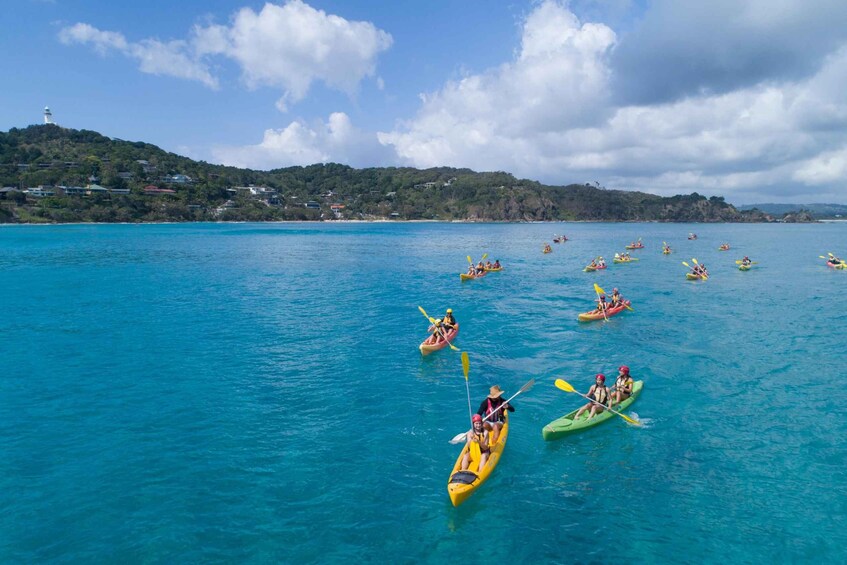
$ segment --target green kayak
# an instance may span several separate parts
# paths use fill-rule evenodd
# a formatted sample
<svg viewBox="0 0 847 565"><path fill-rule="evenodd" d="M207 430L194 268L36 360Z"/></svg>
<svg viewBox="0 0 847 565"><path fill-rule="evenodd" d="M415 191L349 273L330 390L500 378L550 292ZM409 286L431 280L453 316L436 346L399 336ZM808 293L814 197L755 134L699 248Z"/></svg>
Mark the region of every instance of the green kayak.
<svg viewBox="0 0 847 565"><path fill-rule="evenodd" d="M574 411L545 425L542 431L543 438L548 441L559 439L570 433L575 433L595 426L612 418L617 418L619 417L606 409L589 420L587 412L583 413L578 421L574 422L572 418L576 414L577 410ZM621 403L613 407L616 411L621 412L630 406L637 398L640 394L644 382L640 380L634 382L632 395Z"/></svg>

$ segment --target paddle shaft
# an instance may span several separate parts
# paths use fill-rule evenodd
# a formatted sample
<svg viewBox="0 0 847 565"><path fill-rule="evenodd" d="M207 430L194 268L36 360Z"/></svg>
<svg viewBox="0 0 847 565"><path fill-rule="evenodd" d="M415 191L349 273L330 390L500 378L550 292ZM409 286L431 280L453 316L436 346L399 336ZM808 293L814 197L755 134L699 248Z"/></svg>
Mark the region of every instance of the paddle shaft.
<svg viewBox="0 0 847 565"><path fill-rule="evenodd" d="M533 382L531 381L524 385L521 389L499 406L482 420L484 422L488 421L491 417L495 415L502 407L506 405L512 400L520 394L526 390L528 390L528 385ZM466 440L467 432L463 432L458 435L451 440L450 443L457 443L461 441ZM470 398L469 401L470 404Z"/></svg>
<svg viewBox="0 0 847 565"><path fill-rule="evenodd" d="M623 418L628 421L635 421L620 412L614 410L610 407L598 402L584 394L583 394L578 391L574 390L573 392L595 404L602 406L607 410L622 417Z"/></svg>

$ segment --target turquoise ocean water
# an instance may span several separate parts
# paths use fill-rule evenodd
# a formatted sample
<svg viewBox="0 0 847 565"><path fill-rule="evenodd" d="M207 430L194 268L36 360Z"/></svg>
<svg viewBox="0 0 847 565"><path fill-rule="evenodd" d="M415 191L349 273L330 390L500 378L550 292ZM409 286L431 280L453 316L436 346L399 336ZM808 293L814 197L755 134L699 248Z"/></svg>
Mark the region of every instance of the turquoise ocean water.
<svg viewBox="0 0 847 565"><path fill-rule="evenodd" d="M502 556L510 562L748 563L842 561L847 543L847 381L845 374L847 272L829 270L817 256L828 251L847 257L847 224L787 225L579 224L232 224L194 225L3 227L0 236L0 562L416 562L445 563ZM447 441L469 425L459 354L445 350L422 359L417 348L428 327L417 305L436 315L451 306L462 327L456 344L471 355L470 386L474 409L494 383L512 393L533 376L538 384L517 400L507 448L491 478L462 507L452 508L445 485L460 448ZM541 426L580 405L580 398L556 390L552 380L562 377L584 391L598 370L610 376L624 362L646 385L632 409L648 425L638 430L616 418L579 436L544 443ZM576 315L593 307L592 283L620 288L636 309L604 323L578 324ZM580 270L594 254L610 257L639 236L646 242L637 262L588 275ZM462 285L457 274L485 251L507 270ZM681 260L705 262L713 277L707 282L685 282ZM544 256L540 246L556 232L573 238ZM740 273L733 262L746 254L761 264ZM672 244L674 255L661 256L661 241ZM723 240L734 246L730 252L716 251Z"/></svg>

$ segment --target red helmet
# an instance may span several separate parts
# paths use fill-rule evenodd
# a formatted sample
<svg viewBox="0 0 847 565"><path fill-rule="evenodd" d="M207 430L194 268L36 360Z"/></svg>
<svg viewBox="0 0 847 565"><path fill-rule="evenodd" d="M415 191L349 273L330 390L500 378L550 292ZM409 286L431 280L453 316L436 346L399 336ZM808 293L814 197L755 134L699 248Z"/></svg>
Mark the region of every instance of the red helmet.
<svg viewBox="0 0 847 565"><path fill-rule="evenodd" d="M605 382L605 376L602 374L597 374L596 376L596 380L598 380L601 382Z"/></svg>
<svg viewBox="0 0 847 565"><path fill-rule="evenodd" d="M620 371L628 375L630 370L629 371L629 367L625 365L623 365L619 367L619 371Z"/></svg>
<svg viewBox="0 0 847 565"><path fill-rule="evenodd" d="M472 422L482 422L482 417L478 414L474 414L472 417Z"/></svg>

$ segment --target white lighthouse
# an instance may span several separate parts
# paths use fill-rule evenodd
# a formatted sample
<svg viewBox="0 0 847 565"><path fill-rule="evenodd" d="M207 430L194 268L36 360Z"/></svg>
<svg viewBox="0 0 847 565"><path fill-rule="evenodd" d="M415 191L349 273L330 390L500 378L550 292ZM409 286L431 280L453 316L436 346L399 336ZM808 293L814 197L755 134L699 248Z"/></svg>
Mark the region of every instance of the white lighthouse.
<svg viewBox="0 0 847 565"><path fill-rule="evenodd" d="M52 113L49 108L50 107L46 107L45 106L43 116L44 114L44 123L47 124L54 124L52 117Z"/></svg>

